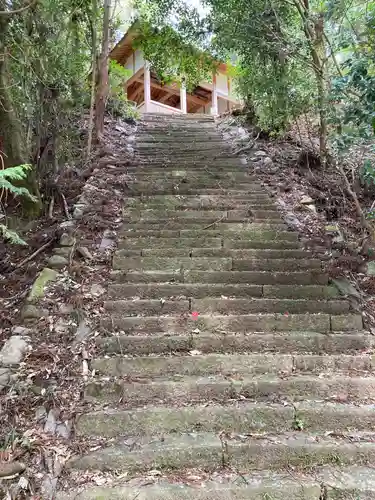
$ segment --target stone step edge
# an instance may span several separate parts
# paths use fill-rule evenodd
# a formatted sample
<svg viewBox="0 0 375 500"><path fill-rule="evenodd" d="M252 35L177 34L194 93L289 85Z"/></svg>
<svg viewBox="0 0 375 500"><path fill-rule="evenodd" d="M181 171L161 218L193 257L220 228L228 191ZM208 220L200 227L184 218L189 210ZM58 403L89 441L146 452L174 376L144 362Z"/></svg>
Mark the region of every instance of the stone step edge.
<svg viewBox="0 0 375 500"><path fill-rule="evenodd" d="M78 436L94 436L110 438L116 438L122 435L143 436L154 436L171 433L186 433L199 431L212 432L232 432L243 433L262 432L270 434L295 431L312 432L319 438L331 432L361 431L367 431L372 428L374 416L374 405L359 405L310 401L301 403L284 402L286 404L259 402L229 402L219 406L212 403L194 405L186 407L176 407L153 405L136 409L110 409L91 411L78 416L75 423L75 429Z"/></svg>
<svg viewBox="0 0 375 500"><path fill-rule="evenodd" d="M305 299L325 300L336 299L343 299L346 297L341 296L339 290L333 285L282 285L222 284L199 284L185 283L161 284L156 282L147 284L112 284L108 285L108 299L113 300L135 297L143 299L161 299L169 297L178 297L190 299L197 298L204 298L200 293L201 290L207 298L221 298L222 295L228 298L239 298L254 297L252 298L294 299L298 298Z"/></svg>
<svg viewBox="0 0 375 500"><path fill-rule="evenodd" d="M113 323L114 325L121 324L120 329L130 329L129 332L134 331L142 332L143 327L146 331L158 329L152 324L161 325L161 330L165 332L164 328L172 332L181 333L196 329L202 332L209 331L225 331L238 332L251 331L255 332L264 331L299 331L303 329L322 333L351 331L363 329L363 319L361 314L340 314L336 315L315 313L291 314L281 313L244 314L226 315L219 314L211 315L199 315L196 320L188 317L181 324L181 316L174 315L165 316L124 317L119 314L112 314L110 319L103 318L103 325ZM237 321L236 328L229 331L228 327ZM253 325L259 320L259 328L257 329Z"/></svg>
<svg viewBox="0 0 375 500"><path fill-rule="evenodd" d="M207 433L198 433L193 435L173 436L164 436L151 442L141 441L135 442L136 447L125 444L115 444L108 448L102 448L87 455L69 460L66 465L68 469L113 471L118 470L134 473L158 469L163 470L202 467L209 471L213 471L221 467L230 467L247 471L271 468L277 472L292 467L298 470L324 465L362 465L373 464L375 459L375 435L356 433L341 437L332 435L322 437L318 442L314 436L302 433L286 433L269 436L249 437Z"/></svg>
<svg viewBox="0 0 375 500"><path fill-rule="evenodd" d="M327 354L347 354L372 349L375 345L374 337L370 334L357 332L327 334L323 333L305 332L298 333L294 332L243 334L223 334L177 335L170 336L162 333L153 332L152 335L115 335L103 337L96 337L95 341L97 346L102 352L110 354L115 353L145 356L149 354L188 353L194 352L201 353L249 353L264 352L268 353L277 352L281 354L309 353L316 354L323 352Z"/></svg>
<svg viewBox="0 0 375 500"><path fill-rule="evenodd" d="M118 404L122 402L124 397L126 404L134 408L151 404L158 404L193 403L204 403L211 401L221 404L230 400L244 401L293 402L309 399L336 402L375 403L375 377L357 376L351 376L346 372L336 371L333 376L321 378L317 375L292 374L287 377L279 377L267 375L246 377L239 380L215 376L208 377L185 377L179 381L162 380L142 382L129 382L129 378L105 377L90 381L86 385L84 393L84 400L88 402Z"/></svg>
<svg viewBox="0 0 375 500"><path fill-rule="evenodd" d="M184 484L180 481L174 483L173 480L164 479L163 484L157 484L138 486L121 485L101 487L86 485L85 491L58 492L55 500L120 500L229 500L233 499L250 500L316 500L320 499L329 500L337 500L338 497L343 499L354 500L375 498L375 485L369 485L365 477L371 478L373 473L372 468L350 466L341 468L333 467L322 468L310 474L298 472L298 477L294 478L292 473L288 479L285 474L277 474L273 472L259 472L252 475L233 473L228 478L228 482L218 482L210 478L206 480L203 487ZM193 471L193 475L197 475L197 471ZM360 496L364 492L365 497ZM202 479L207 475L203 474Z"/></svg>

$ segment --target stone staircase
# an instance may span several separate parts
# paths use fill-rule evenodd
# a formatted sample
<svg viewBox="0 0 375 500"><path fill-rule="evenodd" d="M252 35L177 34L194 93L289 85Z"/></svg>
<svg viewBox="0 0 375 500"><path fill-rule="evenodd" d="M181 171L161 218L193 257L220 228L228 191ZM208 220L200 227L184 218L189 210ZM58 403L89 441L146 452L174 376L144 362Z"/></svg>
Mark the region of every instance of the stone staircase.
<svg viewBox="0 0 375 500"><path fill-rule="evenodd" d="M78 435L108 439L106 446L69 461L70 469L109 471L118 476L119 487L90 488L82 493L63 494L58 498L148 500L282 500L375 499L375 432L373 337L363 330L362 319L329 283L320 259L300 247L297 234L289 230L264 187L248 171L239 158L232 155L216 129L213 118L198 115L172 116L146 115L137 135L137 164L128 168L130 196L124 201L123 222L105 307L108 314L102 318L102 336L96 340L102 355L91 362L97 378L86 386L85 398L98 409L79 418L76 428ZM123 486L125 479L140 479Z"/></svg>

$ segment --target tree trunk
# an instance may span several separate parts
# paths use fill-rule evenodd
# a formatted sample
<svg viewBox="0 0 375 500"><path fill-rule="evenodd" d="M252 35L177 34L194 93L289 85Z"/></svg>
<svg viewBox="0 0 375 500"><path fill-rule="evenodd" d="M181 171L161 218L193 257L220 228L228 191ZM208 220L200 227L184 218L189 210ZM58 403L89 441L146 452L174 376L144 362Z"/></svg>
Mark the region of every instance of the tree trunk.
<svg viewBox="0 0 375 500"><path fill-rule="evenodd" d="M6 74L6 65L7 49L6 38L8 25L10 17L4 16L0 16L0 152L4 161L5 167L15 166L26 163L25 159L26 157L23 146L26 142L26 138L23 135L21 124L16 116L13 105ZM6 10L6 4L5 0L0 0L0 11Z"/></svg>
<svg viewBox="0 0 375 500"><path fill-rule="evenodd" d="M108 74L109 68L109 39L110 17L110 6L111 8L110 0L104 0L103 30L102 39L102 46L98 68L98 85L95 102L95 127L97 140L101 141L104 131L104 116L109 90Z"/></svg>
<svg viewBox="0 0 375 500"><path fill-rule="evenodd" d="M92 64L91 87L90 110L89 118L88 131L88 138L86 159L89 160L91 152L92 145L93 127L94 120L95 98L95 93L97 73L97 40L95 24L91 22L92 53ZM93 19L96 19L97 13L97 0L92 0Z"/></svg>
<svg viewBox="0 0 375 500"><path fill-rule="evenodd" d="M309 0L294 0L294 4L300 15L303 25L303 29L308 43L311 56L313 69L317 84L317 90L318 94L317 98L320 123L319 130L320 155L323 166L325 166L327 161L327 137L328 133L326 112L327 96L325 73L325 65L326 61L325 54L324 31L324 14L320 13L313 18L310 15L310 9Z"/></svg>
<svg viewBox="0 0 375 500"><path fill-rule="evenodd" d="M10 17L0 15L0 154L3 160L5 168L15 166L22 165L28 163L25 148L27 141L26 133L23 131L22 126L16 114L9 89L9 85L7 79L7 31ZM27 180L23 181L14 182L15 185L21 185L26 188L39 199L39 191L34 174L32 171ZM25 197L22 201L23 208L28 215L37 215L41 208L40 200L36 203ZM6 11L6 0L0 0L0 11Z"/></svg>

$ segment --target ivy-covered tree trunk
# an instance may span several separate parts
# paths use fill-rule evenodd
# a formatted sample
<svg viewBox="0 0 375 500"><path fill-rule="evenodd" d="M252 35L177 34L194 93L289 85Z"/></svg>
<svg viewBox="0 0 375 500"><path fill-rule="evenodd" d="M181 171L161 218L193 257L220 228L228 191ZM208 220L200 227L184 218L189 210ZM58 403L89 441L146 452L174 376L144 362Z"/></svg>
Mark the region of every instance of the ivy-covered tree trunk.
<svg viewBox="0 0 375 500"><path fill-rule="evenodd" d="M9 21L9 17L5 15L0 15L0 152L6 167L14 166L26 163L25 158L24 144L26 143L26 139L23 135L21 124L17 118L11 96L9 90L9 85L7 81L7 72L6 68L7 58L7 32ZM6 0L0 0L0 11L6 11Z"/></svg>

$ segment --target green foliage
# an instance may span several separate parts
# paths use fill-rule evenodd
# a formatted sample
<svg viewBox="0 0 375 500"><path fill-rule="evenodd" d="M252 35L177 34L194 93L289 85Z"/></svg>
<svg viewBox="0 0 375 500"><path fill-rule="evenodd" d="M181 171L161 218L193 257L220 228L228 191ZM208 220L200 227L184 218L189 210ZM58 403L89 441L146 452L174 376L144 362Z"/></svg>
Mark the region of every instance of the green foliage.
<svg viewBox="0 0 375 500"><path fill-rule="evenodd" d="M31 165L26 164L18 166L14 167L10 167L0 171L0 191L4 189L8 191L15 196L24 196L28 198L33 201L36 201L36 198L31 194L27 188L21 186L17 186L14 181L22 181L26 179L31 168Z"/></svg>
<svg viewBox="0 0 375 500"><path fill-rule="evenodd" d="M150 2L146 0L138 0L137 5L140 14L139 21L140 36L134 46L142 49L145 59L149 61L162 84L166 84L184 79L188 91L192 91L202 80L211 81L214 68L216 63L210 53L206 38L207 31L205 22L201 20L197 10L186 6L184 2L170 0Z"/></svg>
<svg viewBox="0 0 375 500"><path fill-rule="evenodd" d="M109 66L109 88L110 86L107 109L114 117L135 118L136 114L134 106L128 101L124 86L125 82L131 74L131 72L115 61L111 59Z"/></svg>
<svg viewBox="0 0 375 500"><path fill-rule="evenodd" d="M26 197L36 203L36 198L32 195L27 188L15 184L21 181L25 181L31 168L31 165L26 164L14 167L10 167L0 171L0 192L7 191L14 196L21 196ZM4 240L8 240L13 244L26 245L26 242L15 232L11 230L4 224L0 224L0 234Z"/></svg>
<svg viewBox="0 0 375 500"><path fill-rule="evenodd" d="M0 233L1 235L4 240L8 240L11 244L18 245L25 245L26 247L27 243L14 231L9 229L6 225L2 224L0 224Z"/></svg>

